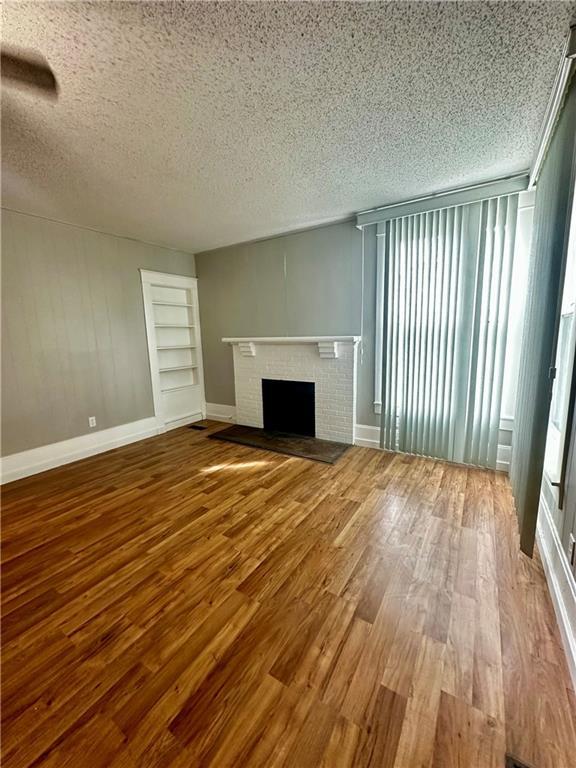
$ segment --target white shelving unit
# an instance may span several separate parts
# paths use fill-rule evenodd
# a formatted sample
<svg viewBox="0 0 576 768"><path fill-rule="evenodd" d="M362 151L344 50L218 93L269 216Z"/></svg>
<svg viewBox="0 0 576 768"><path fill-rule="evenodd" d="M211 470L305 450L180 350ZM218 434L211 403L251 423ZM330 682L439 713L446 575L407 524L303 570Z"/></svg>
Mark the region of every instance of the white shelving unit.
<svg viewBox="0 0 576 768"><path fill-rule="evenodd" d="M163 346L158 346L157 348L158 350L181 349L196 349L196 345L165 345ZM156 326L156 328L163 327L161 326Z"/></svg>
<svg viewBox="0 0 576 768"><path fill-rule="evenodd" d="M204 391L201 341L196 278L141 270L151 374L156 417L162 421L165 429L173 428L205 418L206 408Z"/></svg>

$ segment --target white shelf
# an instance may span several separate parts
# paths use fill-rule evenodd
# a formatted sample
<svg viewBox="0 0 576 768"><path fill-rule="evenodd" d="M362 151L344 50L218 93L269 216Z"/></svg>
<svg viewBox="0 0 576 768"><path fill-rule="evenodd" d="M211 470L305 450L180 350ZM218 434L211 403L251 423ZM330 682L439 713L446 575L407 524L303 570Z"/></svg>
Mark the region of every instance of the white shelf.
<svg viewBox="0 0 576 768"><path fill-rule="evenodd" d="M271 345L286 344L313 344L339 342L357 344L360 340L361 336L295 336L293 337L286 336L282 337L225 337L221 339L223 343L237 344L244 343L273 344Z"/></svg>
<svg viewBox="0 0 576 768"><path fill-rule="evenodd" d="M155 323L155 327L158 328L192 328L196 327L195 325L191 324L182 324L162 323Z"/></svg>
<svg viewBox="0 0 576 768"><path fill-rule="evenodd" d="M164 392L170 392L178 390L186 389L191 387L198 386L197 384L186 384L188 385L183 385L170 387L162 388L161 391Z"/></svg>
<svg viewBox="0 0 576 768"><path fill-rule="evenodd" d="M156 346L157 350L163 350L184 349L196 349L196 345L165 345L163 346Z"/></svg>
<svg viewBox="0 0 576 768"><path fill-rule="evenodd" d="M203 375L201 328L196 278L186 276L140 270L144 303L155 415L166 430L182 426L203 417L206 411Z"/></svg>
<svg viewBox="0 0 576 768"><path fill-rule="evenodd" d="M167 372L181 370L189 370L194 369L198 367L197 365L184 365L180 366L175 366L158 368L160 372Z"/></svg>

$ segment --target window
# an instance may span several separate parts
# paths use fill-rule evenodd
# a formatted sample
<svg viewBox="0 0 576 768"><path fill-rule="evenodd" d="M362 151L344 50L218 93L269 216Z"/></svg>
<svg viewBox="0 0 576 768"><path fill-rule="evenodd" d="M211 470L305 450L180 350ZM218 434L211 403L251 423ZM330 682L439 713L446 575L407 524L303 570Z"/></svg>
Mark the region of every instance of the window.
<svg viewBox="0 0 576 768"><path fill-rule="evenodd" d="M552 484L560 482L565 439L566 439L568 411L576 342L576 195L573 206L561 311L555 363L556 373L553 388L545 456L545 472Z"/></svg>
<svg viewBox="0 0 576 768"><path fill-rule="evenodd" d="M523 329L535 193L527 188L527 177L519 176L471 188L456 190L379 208L357 215L358 227L374 226L377 248L374 392L374 411L380 415L382 445L392 450L436 456L471 464L507 469L511 458ZM458 210L462 217L453 227Z"/></svg>
<svg viewBox="0 0 576 768"><path fill-rule="evenodd" d="M569 377L569 370L565 362L569 360L570 342L574 316L574 311L562 315L560 320L556 361L557 378L553 393L550 418L553 425L558 431L562 429L565 407L568 401Z"/></svg>
<svg viewBox="0 0 576 768"><path fill-rule="evenodd" d="M378 298L377 343L383 351L379 361L377 354L376 387L381 386L381 403L383 444L387 449L436 457L481 466L496 467L510 298L511 280L519 194L513 193L459 205L393 218L378 226Z"/></svg>
<svg viewBox="0 0 576 768"><path fill-rule="evenodd" d="M502 417L511 427L514 415L522 336L525 299L528 277L528 257L531 241L535 193L531 191L520 194L511 290L510 295L510 308L502 398ZM378 240L376 309L375 355L374 399L374 410L376 414L381 414L382 378L382 354L384 314L384 281L382 235Z"/></svg>

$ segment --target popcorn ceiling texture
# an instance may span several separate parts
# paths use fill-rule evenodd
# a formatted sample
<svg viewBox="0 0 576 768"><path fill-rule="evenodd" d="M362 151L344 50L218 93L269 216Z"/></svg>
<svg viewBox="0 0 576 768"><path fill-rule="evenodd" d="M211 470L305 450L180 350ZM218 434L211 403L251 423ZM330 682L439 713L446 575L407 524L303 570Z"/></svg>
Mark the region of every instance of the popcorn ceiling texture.
<svg viewBox="0 0 576 768"><path fill-rule="evenodd" d="M3 42L40 50L53 66L62 89L55 104L3 87L3 206L190 251L198 251L341 218L362 209L526 169L531 163L568 26L575 17L575 2L308 3L79 2L3 3Z"/></svg>

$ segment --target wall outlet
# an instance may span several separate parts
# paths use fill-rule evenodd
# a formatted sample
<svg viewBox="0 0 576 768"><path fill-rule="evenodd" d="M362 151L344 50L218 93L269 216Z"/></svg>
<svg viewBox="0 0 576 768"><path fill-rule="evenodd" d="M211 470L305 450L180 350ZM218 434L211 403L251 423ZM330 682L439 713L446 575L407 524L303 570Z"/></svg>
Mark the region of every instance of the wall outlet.
<svg viewBox="0 0 576 768"><path fill-rule="evenodd" d="M89 427L92 428L96 427L96 417L92 416L90 416L88 420L89 422Z"/></svg>

